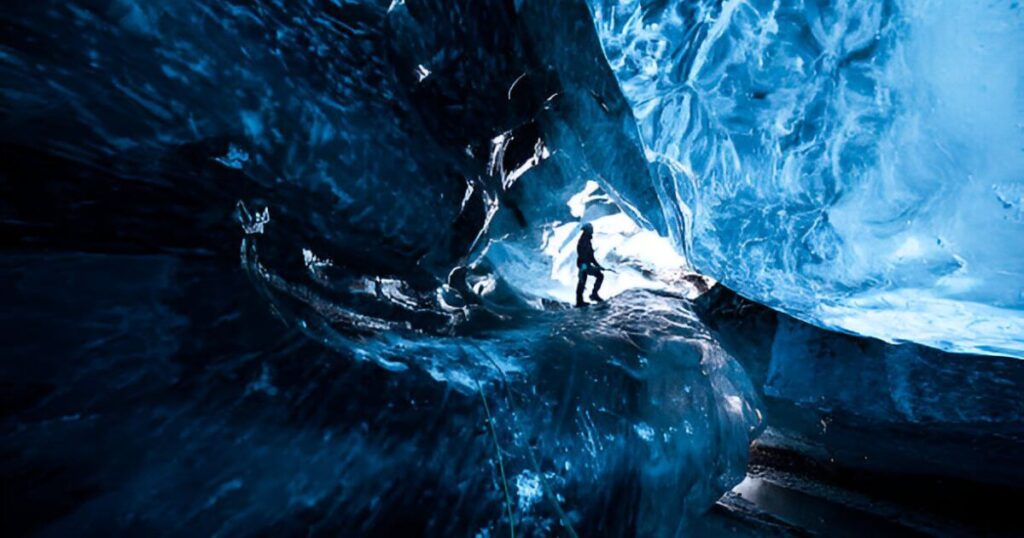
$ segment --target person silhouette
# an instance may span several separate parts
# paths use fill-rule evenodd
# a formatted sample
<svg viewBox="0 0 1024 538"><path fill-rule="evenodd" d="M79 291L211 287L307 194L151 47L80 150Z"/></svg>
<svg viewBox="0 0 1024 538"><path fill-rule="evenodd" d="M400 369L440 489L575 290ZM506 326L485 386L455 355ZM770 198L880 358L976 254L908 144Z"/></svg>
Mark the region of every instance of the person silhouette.
<svg viewBox="0 0 1024 538"><path fill-rule="evenodd" d="M593 226L589 222L582 225L582 233L577 244L578 283L576 289L576 306L580 307L588 305L583 299L587 279L588 275L596 278L590 297L591 301L599 302L603 300L598 294L604 278L603 273L604 268L596 261L592 240L593 234Z"/></svg>

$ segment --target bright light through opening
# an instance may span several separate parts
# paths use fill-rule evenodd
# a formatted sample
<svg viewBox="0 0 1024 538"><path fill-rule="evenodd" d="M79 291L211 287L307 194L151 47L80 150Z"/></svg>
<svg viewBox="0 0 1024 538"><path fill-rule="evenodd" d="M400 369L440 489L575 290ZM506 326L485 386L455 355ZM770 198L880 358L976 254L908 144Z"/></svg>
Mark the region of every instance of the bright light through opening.
<svg viewBox="0 0 1024 538"><path fill-rule="evenodd" d="M577 219L569 222L555 221L545 224L540 244L534 238L531 245L508 239L492 243L487 256L495 263L497 271L509 284L534 297L574 304L577 279L576 248L583 223L588 222L594 226L593 243L598 261L607 269L600 295L610 298L634 288L665 289L696 296L696 288L687 277L693 274L685 258L679 255L668 239L639 226L616 206L595 181L588 181L584 187L567 201L570 214ZM593 278L588 280L587 296L592 288Z"/></svg>

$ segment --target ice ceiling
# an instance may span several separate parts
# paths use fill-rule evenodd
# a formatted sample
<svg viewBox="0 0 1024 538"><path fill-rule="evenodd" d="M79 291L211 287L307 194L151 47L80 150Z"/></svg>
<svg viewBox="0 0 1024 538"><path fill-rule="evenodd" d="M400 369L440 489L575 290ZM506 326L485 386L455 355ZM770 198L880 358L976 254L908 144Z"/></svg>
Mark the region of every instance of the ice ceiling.
<svg viewBox="0 0 1024 538"><path fill-rule="evenodd" d="M272 211L297 245L366 273L405 277L423 268L436 277L480 254L480 246L515 229L501 215L518 212L520 228L570 221L563 204L592 179L632 221L669 239L692 267L746 296L820 326L895 341L909 340L947 350L1024 357L1024 68L1022 15L1018 3L910 0L817 2L743 1L591 1L558 3L515 2L509 10L490 10L465 2L238 3L129 1L8 6L4 15L18 26L2 57L6 122L11 143L55 154L99 173L142 181L176 205L177 249L195 243L187 233L224 219L193 210L198 198L230 209L239 198ZM69 218L111 219L97 204L69 192ZM523 145L494 170L492 139L504 132ZM580 61L592 38L605 57ZM551 248L570 231L550 228ZM134 204L120 210L141 215L147 206ZM546 164L523 167L530 157ZM548 271L557 283L569 277Z"/></svg>
<svg viewBox="0 0 1024 538"><path fill-rule="evenodd" d="M745 295L821 326L897 341L911 340L951 351L1024 356L1024 55L1024 24L1018 2L902 1L785 2L773 1L675 2L590 0L589 4L605 53L636 120L643 151L659 196L659 207L677 244L698 268Z"/></svg>

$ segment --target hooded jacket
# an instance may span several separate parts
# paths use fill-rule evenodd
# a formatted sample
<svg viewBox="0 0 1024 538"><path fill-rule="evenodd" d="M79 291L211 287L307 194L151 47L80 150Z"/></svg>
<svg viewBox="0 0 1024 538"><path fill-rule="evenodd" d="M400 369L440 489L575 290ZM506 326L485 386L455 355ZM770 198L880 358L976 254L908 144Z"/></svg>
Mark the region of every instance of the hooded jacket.
<svg viewBox="0 0 1024 538"><path fill-rule="evenodd" d="M595 256L594 248L593 248L591 240L593 235L584 233L580 238L577 245L577 266L579 267L585 264L598 265Z"/></svg>

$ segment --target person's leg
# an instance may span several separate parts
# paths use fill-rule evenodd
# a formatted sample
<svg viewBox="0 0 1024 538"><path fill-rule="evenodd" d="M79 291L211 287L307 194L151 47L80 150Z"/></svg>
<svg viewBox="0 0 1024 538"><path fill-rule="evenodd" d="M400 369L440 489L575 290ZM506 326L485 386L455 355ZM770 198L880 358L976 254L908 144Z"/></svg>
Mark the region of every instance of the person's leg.
<svg viewBox="0 0 1024 538"><path fill-rule="evenodd" d="M576 302L577 306L581 305L586 304L583 299L583 295L585 288L587 276L587 271L580 269L578 275L578 281L576 289Z"/></svg>
<svg viewBox="0 0 1024 538"><path fill-rule="evenodd" d="M592 268L590 273L595 277L595 281L593 289L590 297L592 300L596 300L600 301L603 300L598 294L604 279L603 272L596 268Z"/></svg>

